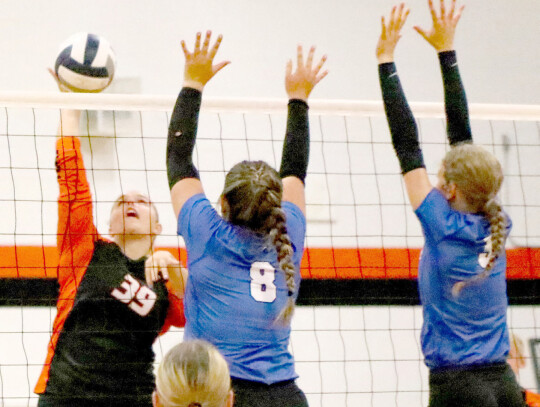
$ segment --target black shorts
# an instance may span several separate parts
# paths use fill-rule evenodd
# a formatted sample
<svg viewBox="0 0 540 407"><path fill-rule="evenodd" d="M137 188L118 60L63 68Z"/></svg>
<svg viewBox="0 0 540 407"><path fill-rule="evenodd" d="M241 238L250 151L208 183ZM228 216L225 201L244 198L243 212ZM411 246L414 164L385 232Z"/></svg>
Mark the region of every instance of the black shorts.
<svg viewBox="0 0 540 407"><path fill-rule="evenodd" d="M234 393L234 407L272 407L276 406L283 407L308 407L307 400L303 392L299 389L294 380L290 380L276 383L271 385L267 385L263 383L233 378L232 379L232 385Z"/></svg>
<svg viewBox="0 0 540 407"><path fill-rule="evenodd" d="M460 368L431 371L429 377L430 394L429 407L461 407L465 406L472 407L526 407L521 391L514 374L509 365L504 363L467 368Z"/></svg>

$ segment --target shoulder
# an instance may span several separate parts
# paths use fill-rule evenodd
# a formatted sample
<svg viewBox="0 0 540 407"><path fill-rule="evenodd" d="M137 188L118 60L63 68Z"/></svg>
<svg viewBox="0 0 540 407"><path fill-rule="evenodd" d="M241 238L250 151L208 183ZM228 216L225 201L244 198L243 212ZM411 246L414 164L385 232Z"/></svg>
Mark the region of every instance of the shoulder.
<svg viewBox="0 0 540 407"><path fill-rule="evenodd" d="M484 217L480 215L461 212L452 208L449 203L439 190L433 188L415 211L424 231L426 238L438 241L446 237L459 235L459 237L468 240L475 240L481 237L485 237L489 224Z"/></svg>

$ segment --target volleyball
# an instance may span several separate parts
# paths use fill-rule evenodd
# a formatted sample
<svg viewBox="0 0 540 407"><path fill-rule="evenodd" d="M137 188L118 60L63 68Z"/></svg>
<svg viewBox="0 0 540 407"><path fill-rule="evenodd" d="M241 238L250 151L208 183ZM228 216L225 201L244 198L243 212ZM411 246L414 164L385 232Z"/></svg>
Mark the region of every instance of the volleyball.
<svg viewBox="0 0 540 407"><path fill-rule="evenodd" d="M55 63L55 72L60 82L72 91L77 92L99 92L105 89L111 82L113 78L115 69L115 55L108 41L102 37L94 34L86 33L77 33L69 38L61 45L60 50Z"/></svg>

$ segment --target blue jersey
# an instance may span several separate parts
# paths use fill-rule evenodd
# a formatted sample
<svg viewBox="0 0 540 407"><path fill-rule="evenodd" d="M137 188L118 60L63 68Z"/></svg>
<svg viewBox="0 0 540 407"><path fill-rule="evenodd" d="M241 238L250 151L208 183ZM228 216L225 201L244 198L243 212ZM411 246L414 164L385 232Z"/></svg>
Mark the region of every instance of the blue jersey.
<svg viewBox="0 0 540 407"><path fill-rule="evenodd" d="M448 202L437 189L433 189L416 211L425 235L425 245L422 252L419 265L419 289L423 310L424 321L421 334L421 342L426 365L432 369L454 366L468 366L493 363L505 362L509 349L509 340L506 320L507 304L506 279L506 256L503 250L488 277L466 285L456 298L451 291L454 284L460 281L466 281L483 272L491 246L489 221L482 215L459 212L451 208Z"/></svg>
<svg viewBox="0 0 540 407"><path fill-rule="evenodd" d="M185 339L204 339L214 344L228 361L232 377L270 384L296 378L293 358L288 349L290 328L273 322L287 303L288 291L284 274L278 267L276 249L261 236L248 229L234 225L226 221L218 214L204 195L200 194L190 198L183 206L178 219L178 233L183 236L187 247L189 276L184 300L186 321ZM282 207L286 214L288 232L294 250L293 261L296 268L296 298L300 281L299 266L302 258L306 224L304 215L296 205L284 201Z"/></svg>

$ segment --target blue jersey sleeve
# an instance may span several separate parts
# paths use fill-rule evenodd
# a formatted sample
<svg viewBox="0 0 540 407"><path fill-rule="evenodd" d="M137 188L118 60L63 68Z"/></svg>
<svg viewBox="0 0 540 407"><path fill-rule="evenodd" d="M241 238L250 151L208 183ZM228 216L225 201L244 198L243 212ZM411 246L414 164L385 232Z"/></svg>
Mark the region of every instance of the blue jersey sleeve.
<svg viewBox="0 0 540 407"><path fill-rule="evenodd" d="M306 220L304 215L300 209L293 203L285 201L282 205L282 207L286 215L287 231L293 245L294 251L293 259L295 263L300 261L303 254L305 234L306 234Z"/></svg>
<svg viewBox="0 0 540 407"><path fill-rule="evenodd" d="M452 209L449 203L439 190L433 188L415 212L422 226L426 239L429 239L435 243L440 241L446 237L454 234L465 226L463 217L458 215L460 214Z"/></svg>
<svg viewBox="0 0 540 407"><path fill-rule="evenodd" d="M197 261L204 253L207 245L212 235L222 221L221 217L212 206L204 194L197 194L186 201L181 210L178 218L177 233L183 237L190 257L190 262Z"/></svg>

